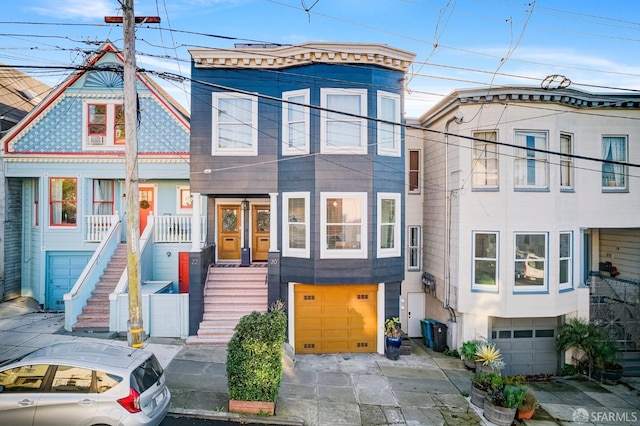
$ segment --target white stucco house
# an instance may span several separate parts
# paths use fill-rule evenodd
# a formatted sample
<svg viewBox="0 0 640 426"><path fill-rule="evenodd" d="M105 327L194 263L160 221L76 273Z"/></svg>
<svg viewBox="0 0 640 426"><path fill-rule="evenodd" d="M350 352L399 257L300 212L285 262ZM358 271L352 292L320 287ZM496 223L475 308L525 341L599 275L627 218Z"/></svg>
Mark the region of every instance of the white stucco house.
<svg viewBox="0 0 640 426"><path fill-rule="evenodd" d="M407 132L407 150L416 138L421 138L421 187L424 198L422 213L422 249L420 270L432 286L424 286L426 304L425 315L448 324L448 347L459 348L464 340L483 338L493 341L503 352L507 374L557 373L564 360L555 347L558 326L568 317L586 317L603 325L624 350L637 354L639 339L637 303L640 278L640 193L640 149L634 149L640 139L640 96L636 94L595 94L565 88L552 90L538 87L496 87L454 91L419 118ZM407 196L407 225L411 212ZM418 287L414 279L406 288Z"/></svg>

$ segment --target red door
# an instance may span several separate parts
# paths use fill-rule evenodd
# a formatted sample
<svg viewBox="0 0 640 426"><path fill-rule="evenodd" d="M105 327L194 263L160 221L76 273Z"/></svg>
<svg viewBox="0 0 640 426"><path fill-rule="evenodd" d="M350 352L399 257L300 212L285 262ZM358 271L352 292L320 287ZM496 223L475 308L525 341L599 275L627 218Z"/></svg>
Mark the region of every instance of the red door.
<svg viewBox="0 0 640 426"><path fill-rule="evenodd" d="M179 293L189 293L189 252L179 252Z"/></svg>
<svg viewBox="0 0 640 426"><path fill-rule="evenodd" d="M153 187L139 187L139 217L140 233L141 235L146 227L149 213L153 210L154 206L155 199L154 194L155 192Z"/></svg>

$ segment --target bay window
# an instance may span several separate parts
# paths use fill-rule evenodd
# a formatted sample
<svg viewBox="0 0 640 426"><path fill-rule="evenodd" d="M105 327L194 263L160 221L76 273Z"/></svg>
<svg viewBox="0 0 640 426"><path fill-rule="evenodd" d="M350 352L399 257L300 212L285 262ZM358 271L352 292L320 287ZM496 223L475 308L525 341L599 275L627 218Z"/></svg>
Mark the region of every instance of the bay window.
<svg viewBox="0 0 640 426"><path fill-rule="evenodd" d="M401 252L400 247L400 220L401 216L400 207L401 201L400 194L395 193L379 193L377 199L378 203L377 210L377 234L378 238L377 253L378 258L400 256Z"/></svg>
<svg viewBox="0 0 640 426"><path fill-rule="evenodd" d="M516 189L544 189L548 188L548 154L533 149L548 150L547 138L547 134L543 132L533 132L517 131L515 135L515 141L518 146L524 147L515 149L515 168L514 179Z"/></svg>
<svg viewBox="0 0 640 426"><path fill-rule="evenodd" d="M515 272L514 287L516 292L527 291L544 291L548 290L547 267L547 233L515 233Z"/></svg>
<svg viewBox="0 0 640 426"><path fill-rule="evenodd" d="M602 159L615 162L624 163L628 161L627 148L627 140L626 136L606 136L602 138ZM618 190L627 188L626 171L626 166L621 164L602 162L602 188L608 190Z"/></svg>
<svg viewBox="0 0 640 426"><path fill-rule="evenodd" d="M563 232L559 234L559 290L567 290L573 288L572 281L572 232Z"/></svg>
<svg viewBox="0 0 640 426"><path fill-rule="evenodd" d="M367 193L321 193L321 227L320 231L321 245L321 258L367 258L367 219L366 215Z"/></svg>
<svg viewBox="0 0 640 426"><path fill-rule="evenodd" d="M398 95L382 91L378 91L377 98L377 108L378 112L377 117L382 120L377 123L377 131L378 135L377 146L378 155L395 156L400 156L401 140L400 124L393 124L400 122L400 96Z"/></svg>
<svg viewBox="0 0 640 426"><path fill-rule="evenodd" d="M321 136L321 153L328 154L367 154L367 122L365 118L367 113L366 100L367 91L363 89L333 89L321 88L321 95Z"/></svg>
<svg viewBox="0 0 640 426"><path fill-rule="evenodd" d="M309 108L299 104L309 105L309 89L286 92L283 93L283 100L295 103L282 102L282 121L283 125L282 134L282 155L297 155L309 153L310 130L310 117Z"/></svg>
<svg viewBox="0 0 640 426"><path fill-rule="evenodd" d="M283 256L288 257L295 257L308 258L310 254L310 195L308 192L292 192L283 194Z"/></svg>
<svg viewBox="0 0 640 426"><path fill-rule="evenodd" d="M497 142L497 131L473 132L474 141L473 142L473 184L474 188L498 188L498 149L497 144L492 142Z"/></svg>
<svg viewBox="0 0 640 426"><path fill-rule="evenodd" d="M473 232L473 258L474 262L473 267L472 290L494 291L498 291L498 232Z"/></svg>

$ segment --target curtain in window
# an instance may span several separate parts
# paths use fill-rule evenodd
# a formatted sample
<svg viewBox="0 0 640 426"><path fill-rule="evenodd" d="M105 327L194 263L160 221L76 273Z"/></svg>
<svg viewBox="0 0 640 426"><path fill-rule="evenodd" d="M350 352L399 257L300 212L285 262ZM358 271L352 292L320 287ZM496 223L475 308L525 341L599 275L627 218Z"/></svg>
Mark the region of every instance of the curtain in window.
<svg viewBox="0 0 640 426"><path fill-rule="evenodd" d="M93 197L93 215L109 215L113 214L113 180L98 180L94 180Z"/></svg>
<svg viewBox="0 0 640 426"><path fill-rule="evenodd" d="M61 201L63 198L63 181L58 179L52 179L51 182L51 224L59 224L63 223L62 218L62 212L63 210Z"/></svg>
<svg viewBox="0 0 640 426"><path fill-rule="evenodd" d="M530 186L545 187L547 184L546 180L547 176L547 155L530 149L516 149L516 153L514 177L516 186ZM529 148L546 149L546 135L540 134L516 134L515 138L518 145Z"/></svg>
<svg viewBox="0 0 640 426"><path fill-rule="evenodd" d="M381 199L381 223L380 248L385 249L390 249L395 247L394 237L395 233L396 212L395 199Z"/></svg>
<svg viewBox="0 0 640 426"><path fill-rule="evenodd" d="M361 127L361 123L359 118L344 115L337 113L327 112L327 142L327 146L348 147L358 147L361 143L360 135ZM361 115L361 95L351 95L341 94L339 95L327 95L327 108L333 110L342 111L357 115Z"/></svg>
<svg viewBox="0 0 640 426"><path fill-rule="evenodd" d="M626 161L625 144L625 137L603 137L602 150L603 159L614 161ZM619 164L603 163L602 166L602 186L604 187L608 186L625 187L624 165Z"/></svg>
<svg viewBox="0 0 640 426"><path fill-rule="evenodd" d="M237 149L250 149L252 146L252 103L250 99L238 98L222 98L218 100L218 147L222 148Z"/></svg>
<svg viewBox="0 0 640 426"><path fill-rule="evenodd" d="M289 233L289 248L304 249L306 248L306 228L305 219L306 215L305 208L305 198L290 198L288 201L288 211Z"/></svg>

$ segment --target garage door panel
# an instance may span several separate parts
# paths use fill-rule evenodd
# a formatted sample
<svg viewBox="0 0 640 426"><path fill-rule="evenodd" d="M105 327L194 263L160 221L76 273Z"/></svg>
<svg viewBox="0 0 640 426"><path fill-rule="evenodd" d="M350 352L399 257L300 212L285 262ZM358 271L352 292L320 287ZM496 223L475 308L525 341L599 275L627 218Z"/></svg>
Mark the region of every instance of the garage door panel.
<svg viewBox="0 0 640 426"><path fill-rule="evenodd" d="M295 329L296 353L334 353L357 352L375 352L377 335L377 286L373 285L369 286L323 286L295 285ZM320 322L311 321L320 319Z"/></svg>

